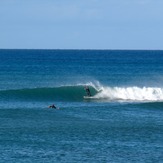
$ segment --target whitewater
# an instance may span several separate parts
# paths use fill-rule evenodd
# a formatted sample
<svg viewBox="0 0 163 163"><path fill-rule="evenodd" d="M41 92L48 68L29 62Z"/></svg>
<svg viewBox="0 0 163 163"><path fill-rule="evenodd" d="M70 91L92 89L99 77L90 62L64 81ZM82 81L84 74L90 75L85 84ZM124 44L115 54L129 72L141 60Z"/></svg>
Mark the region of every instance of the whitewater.
<svg viewBox="0 0 163 163"><path fill-rule="evenodd" d="M101 88L101 92L94 96L94 98L103 99L117 100L126 101L158 101L162 101L163 99L163 90L162 88L154 87L144 87L142 88L134 86L135 87L126 87L128 88L122 87L103 87Z"/></svg>

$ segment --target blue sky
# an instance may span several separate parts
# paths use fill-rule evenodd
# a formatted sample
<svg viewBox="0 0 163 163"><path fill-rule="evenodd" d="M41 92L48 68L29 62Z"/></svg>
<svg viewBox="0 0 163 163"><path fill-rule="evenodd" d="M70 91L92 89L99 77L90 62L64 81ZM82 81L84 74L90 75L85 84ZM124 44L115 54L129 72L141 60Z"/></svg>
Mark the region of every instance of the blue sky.
<svg viewBox="0 0 163 163"><path fill-rule="evenodd" d="M163 0L0 0L0 48L40 49L163 49Z"/></svg>

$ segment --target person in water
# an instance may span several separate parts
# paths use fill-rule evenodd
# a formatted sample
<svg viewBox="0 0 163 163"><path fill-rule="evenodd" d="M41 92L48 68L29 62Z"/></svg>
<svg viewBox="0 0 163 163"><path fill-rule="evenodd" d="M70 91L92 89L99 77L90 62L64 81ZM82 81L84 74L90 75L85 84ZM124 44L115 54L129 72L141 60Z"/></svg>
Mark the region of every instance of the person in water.
<svg viewBox="0 0 163 163"><path fill-rule="evenodd" d="M90 90L88 86L84 86L86 87L84 88L88 96L91 96L91 94Z"/></svg>
<svg viewBox="0 0 163 163"><path fill-rule="evenodd" d="M53 103L53 105L50 105L49 108L53 108L56 109L56 107Z"/></svg>

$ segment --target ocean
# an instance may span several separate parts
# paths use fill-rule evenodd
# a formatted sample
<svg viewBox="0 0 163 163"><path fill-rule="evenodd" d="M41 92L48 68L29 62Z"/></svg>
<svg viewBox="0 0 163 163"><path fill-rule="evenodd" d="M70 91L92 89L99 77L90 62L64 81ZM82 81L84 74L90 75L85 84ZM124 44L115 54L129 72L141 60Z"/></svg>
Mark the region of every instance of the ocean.
<svg viewBox="0 0 163 163"><path fill-rule="evenodd" d="M0 163L13 162L32 162L59 162L69 163L90 162L94 163L98 162L117 163L128 163L132 162L145 163L159 163L163 162L163 51L151 50L0 50L0 154ZM85 85L89 87L92 97L85 99L86 93L84 89ZM53 104L58 108L56 109L47 107Z"/></svg>

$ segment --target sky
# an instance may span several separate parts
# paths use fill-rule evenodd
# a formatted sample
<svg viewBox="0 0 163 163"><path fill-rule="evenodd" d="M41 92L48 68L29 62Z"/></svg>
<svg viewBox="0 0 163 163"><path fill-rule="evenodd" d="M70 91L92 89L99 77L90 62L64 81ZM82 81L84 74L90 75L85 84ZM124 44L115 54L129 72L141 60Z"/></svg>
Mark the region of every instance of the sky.
<svg viewBox="0 0 163 163"><path fill-rule="evenodd" d="M114 49L155 50L163 50L163 0L0 0L0 49Z"/></svg>

